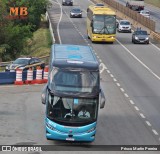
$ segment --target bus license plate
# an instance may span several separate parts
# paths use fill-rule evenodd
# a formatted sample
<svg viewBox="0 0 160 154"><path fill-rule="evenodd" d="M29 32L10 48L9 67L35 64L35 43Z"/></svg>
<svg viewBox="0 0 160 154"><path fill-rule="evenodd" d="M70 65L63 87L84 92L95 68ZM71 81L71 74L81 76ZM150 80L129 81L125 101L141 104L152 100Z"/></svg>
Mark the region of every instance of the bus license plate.
<svg viewBox="0 0 160 154"><path fill-rule="evenodd" d="M74 141L74 138L66 138L67 141Z"/></svg>

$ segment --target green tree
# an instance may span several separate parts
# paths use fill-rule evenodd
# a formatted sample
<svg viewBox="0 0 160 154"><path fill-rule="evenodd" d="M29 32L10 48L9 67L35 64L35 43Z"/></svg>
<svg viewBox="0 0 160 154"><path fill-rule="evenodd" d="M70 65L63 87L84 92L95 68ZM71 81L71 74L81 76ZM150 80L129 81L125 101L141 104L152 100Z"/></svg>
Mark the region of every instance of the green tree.
<svg viewBox="0 0 160 154"><path fill-rule="evenodd" d="M22 53L25 43L26 39L32 36L32 32L36 30L39 26L41 19L41 15L46 12L44 11L46 6L47 0L18 0L20 1L14 0L1 0L0 3L0 55L3 61L5 60L9 60L14 59ZM15 19L17 20L10 20L5 18L8 14L9 16L9 7L22 7L20 6L24 6L28 8L28 18L25 20Z"/></svg>

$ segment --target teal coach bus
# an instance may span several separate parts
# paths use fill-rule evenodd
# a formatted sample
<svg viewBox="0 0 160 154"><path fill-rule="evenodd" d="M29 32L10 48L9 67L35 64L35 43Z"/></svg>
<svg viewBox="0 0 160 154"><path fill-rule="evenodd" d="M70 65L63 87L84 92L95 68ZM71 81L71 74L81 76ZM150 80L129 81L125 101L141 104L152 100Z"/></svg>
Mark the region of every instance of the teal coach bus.
<svg viewBox="0 0 160 154"><path fill-rule="evenodd" d="M105 102L105 97L103 92L100 86L100 80L99 63L91 47L87 46L76 45L54 44L51 48L51 52L49 66L49 72L48 81L43 90L42 95L42 103L47 105L46 106L45 124L46 128L46 138L52 140L57 140L80 141L87 141L92 142L95 138L97 121L98 113L99 108L104 108Z"/></svg>

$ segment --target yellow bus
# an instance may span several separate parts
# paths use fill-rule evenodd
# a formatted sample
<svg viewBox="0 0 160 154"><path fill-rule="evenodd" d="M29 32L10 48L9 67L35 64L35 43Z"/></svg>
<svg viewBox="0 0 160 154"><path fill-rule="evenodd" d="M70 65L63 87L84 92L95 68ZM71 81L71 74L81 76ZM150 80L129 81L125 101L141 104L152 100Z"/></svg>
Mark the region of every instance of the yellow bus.
<svg viewBox="0 0 160 154"><path fill-rule="evenodd" d="M108 42L113 43L115 41L116 31L116 15L114 11L108 7L106 6L99 6L91 5L87 10L87 33L89 40L90 38L92 42Z"/></svg>

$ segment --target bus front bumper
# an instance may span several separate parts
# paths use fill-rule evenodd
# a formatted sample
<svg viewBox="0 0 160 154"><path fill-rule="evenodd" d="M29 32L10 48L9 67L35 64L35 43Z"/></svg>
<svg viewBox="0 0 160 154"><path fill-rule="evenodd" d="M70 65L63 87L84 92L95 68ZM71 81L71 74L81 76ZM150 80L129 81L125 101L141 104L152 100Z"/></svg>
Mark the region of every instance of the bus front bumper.
<svg viewBox="0 0 160 154"><path fill-rule="evenodd" d="M92 36L91 40L94 42L114 42L116 40L114 36L105 36L107 37L103 36Z"/></svg>
<svg viewBox="0 0 160 154"><path fill-rule="evenodd" d="M93 131L89 133L85 133L73 134L69 134L57 131L54 131L50 129L47 127L46 128L46 138L52 140L59 140L74 141L82 141L91 142L95 140L95 138L96 130Z"/></svg>

